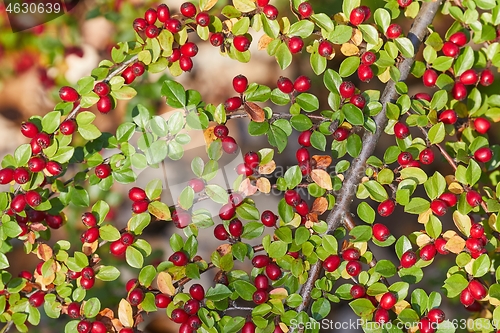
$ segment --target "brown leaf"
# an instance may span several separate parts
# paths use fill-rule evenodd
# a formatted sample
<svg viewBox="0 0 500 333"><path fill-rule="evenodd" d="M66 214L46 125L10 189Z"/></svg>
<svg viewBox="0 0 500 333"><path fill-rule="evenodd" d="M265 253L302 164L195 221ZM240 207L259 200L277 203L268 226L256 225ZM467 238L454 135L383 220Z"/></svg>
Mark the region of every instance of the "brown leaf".
<svg viewBox="0 0 500 333"><path fill-rule="evenodd" d="M328 201L327 199L323 197L320 197L315 199L312 206L311 211L320 215L322 214L327 210L328 206Z"/></svg>
<svg viewBox="0 0 500 333"><path fill-rule="evenodd" d="M265 112L260 106L255 103L246 101L244 104L244 108L245 112L249 115L252 120L256 122L264 122L266 118L265 117Z"/></svg>
<svg viewBox="0 0 500 333"><path fill-rule="evenodd" d="M217 140L217 138L214 134L214 132L215 126L210 126L212 127L209 127L203 132L206 145L207 145L207 148L213 141Z"/></svg>
<svg viewBox="0 0 500 333"><path fill-rule="evenodd" d="M310 212L312 213L307 214L307 222L317 223L319 221L318 216L318 214L314 212Z"/></svg>
<svg viewBox="0 0 500 333"><path fill-rule="evenodd" d="M31 223L30 225L30 229L33 231L43 231L47 230L47 228L44 224L37 222L35 223Z"/></svg>
<svg viewBox="0 0 500 333"><path fill-rule="evenodd" d="M312 158L315 162L316 164L316 168L321 169L325 169L329 166L330 166L332 162L332 158L330 156L324 155L313 155Z"/></svg>
<svg viewBox="0 0 500 333"><path fill-rule="evenodd" d="M359 53L359 49L357 46L350 43L344 43L341 47L341 51L343 55L347 56L351 56L356 55Z"/></svg>
<svg viewBox="0 0 500 333"><path fill-rule="evenodd" d="M110 319L112 319L114 318L114 314L113 310L109 308L105 308L99 312L99 315L102 317L106 317Z"/></svg>
<svg viewBox="0 0 500 333"><path fill-rule="evenodd" d="M175 293L175 287L174 287L172 282L172 278L170 274L166 272L159 272L157 278L157 282L158 288L161 292L170 296L173 296Z"/></svg>
<svg viewBox="0 0 500 333"><path fill-rule="evenodd" d="M118 317L120 321L123 325L125 327L133 327L134 325L133 315L133 311L132 307L128 301L124 299L122 299L119 304L118 313Z"/></svg>
<svg viewBox="0 0 500 333"><path fill-rule="evenodd" d="M238 191L245 197L251 196L257 192L258 188L252 184L250 179L248 178L247 178L243 180L240 185Z"/></svg>
<svg viewBox="0 0 500 333"><path fill-rule="evenodd" d="M259 166L259 173L263 175L267 175L273 173L276 168L276 164L274 160L271 161L264 165Z"/></svg>
<svg viewBox="0 0 500 333"><path fill-rule="evenodd" d="M270 193L271 185L269 179L262 177L258 179L256 185L259 191L263 193Z"/></svg>
<svg viewBox="0 0 500 333"><path fill-rule="evenodd" d="M263 50L267 49L267 47L271 41L275 40L266 34L265 34L259 39L258 44L258 50Z"/></svg>
<svg viewBox="0 0 500 333"><path fill-rule="evenodd" d="M84 243L82 246L82 252L88 256L95 252L97 250L99 242L99 240L97 240L92 243Z"/></svg>
<svg viewBox="0 0 500 333"><path fill-rule="evenodd" d="M461 237L457 235L452 237L446 242L445 248L449 250L451 252L457 254L461 252L465 247L465 240Z"/></svg>
<svg viewBox="0 0 500 333"><path fill-rule="evenodd" d="M53 252L51 247L46 244L43 244L43 243L38 246L37 253L38 258L44 261L46 261L52 257L53 256Z"/></svg>
<svg viewBox="0 0 500 333"><path fill-rule="evenodd" d="M223 256L231 252L232 250L232 245L230 244L222 244L215 250L220 254L218 255Z"/></svg>
<svg viewBox="0 0 500 333"><path fill-rule="evenodd" d="M327 190L331 190L333 189L332 185L332 181L329 174L325 171L320 169L315 169L311 171L311 177L316 184L322 188L326 189Z"/></svg>

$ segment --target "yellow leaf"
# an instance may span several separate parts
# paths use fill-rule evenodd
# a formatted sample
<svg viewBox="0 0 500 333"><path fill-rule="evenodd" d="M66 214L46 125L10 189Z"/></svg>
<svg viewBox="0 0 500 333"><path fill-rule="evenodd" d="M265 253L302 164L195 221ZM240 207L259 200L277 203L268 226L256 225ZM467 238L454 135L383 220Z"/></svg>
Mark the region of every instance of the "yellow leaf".
<svg viewBox="0 0 500 333"><path fill-rule="evenodd" d="M276 168L276 164L274 160L273 160L264 165L260 166L259 167L259 173L262 175L267 175L272 173Z"/></svg>
<svg viewBox="0 0 500 333"><path fill-rule="evenodd" d="M157 278L157 282L158 288L161 292L170 296L173 296L175 293L175 287L174 287L172 282L172 278L170 274L165 272L159 272Z"/></svg>
<svg viewBox="0 0 500 333"><path fill-rule="evenodd" d="M38 258L44 261L46 261L52 257L53 253L52 248L46 244L42 244L44 243L40 244L37 250L37 254Z"/></svg>
<svg viewBox="0 0 500 333"><path fill-rule="evenodd" d="M452 237L447 241L447 242L445 246L446 249L453 253L457 254L461 252L465 247L465 240L461 237L457 235Z"/></svg>
<svg viewBox="0 0 500 333"><path fill-rule="evenodd" d="M263 50L267 49L267 47L271 41L275 40L274 39L265 34L259 39L258 46L258 50Z"/></svg>
<svg viewBox="0 0 500 333"><path fill-rule="evenodd" d="M270 193L271 186L270 181L266 178L262 177L258 179L257 180L256 185L259 191L263 193Z"/></svg>
<svg viewBox="0 0 500 333"><path fill-rule="evenodd" d="M207 1L200 1L200 10L203 11L207 11L214 7L218 0L209 0Z"/></svg>
<svg viewBox="0 0 500 333"><path fill-rule="evenodd" d="M429 220L431 213L432 215L432 211L433 210L429 209L428 210L424 212L419 214L418 221L419 223L426 224Z"/></svg>
<svg viewBox="0 0 500 333"><path fill-rule="evenodd" d="M470 235L471 221L470 217L467 215L461 214L457 209L453 214L453 220L458 230L463 234L467 236L469 236Z"/></svg>
<svg viewBox="0 0 500 333"><path fill-rule="evenodd" d="M382 74L378 75L379 80L383 83L387 83L390 79L390 73L389 68L391 67L388 67Z"/></svg>
<svg viewBox="0 0 500 333"><path fill-rule="evenodd" d="M411 308L410 304L405 300L401 300L395 304L393 308L395 313L398 315L405 309L407 308Z"/></svg>
<svg viewBox="0 0 500 333"><path fill-rule="evenodd" d="M341 51L343 55L347 56L351 56L356 55L359 53L359 49L357 46L350 43L344 43L341 47Z"/></svg>
<svg viewBox="0 0 500 333"><path fill-rule="evenodd" d="M463 187L457 182L451 182L448 187L448 188L451 193L459 195L460 194L464 191Z"/></svg>
<svg viewBox="0 0 500 333"><path fill-rule="evenodd" d="M313 169L311 173L311 177L316 184L322 188L323 188L327 190L333 190L332 183L330 176L326 171L319 169Z"/></svg>
<svg viewBox="0 0 500 333"><path fill-rule="evenodd" d="M363 42L363 38L362 33L359 29L353 29L353 33L351 39L351 40L354 44L354 45L358 46Z"/></svg>
<svg viewBox="0 0 500 333"><path fill-rule="evenodd" d="M118 313L118 317L120 321L123 325L125 327L133 327L134 323L133 316L133 312L132 307L129 302L124 299L122 299L119 304Z"/></svg>
<svg viewBox="0 0 500 333"><path fill-rule="evenodd" d="M416 239L416 244L420 247L422 247L430 243L431 242L431 238L426 234L420 234Z"/></svg>

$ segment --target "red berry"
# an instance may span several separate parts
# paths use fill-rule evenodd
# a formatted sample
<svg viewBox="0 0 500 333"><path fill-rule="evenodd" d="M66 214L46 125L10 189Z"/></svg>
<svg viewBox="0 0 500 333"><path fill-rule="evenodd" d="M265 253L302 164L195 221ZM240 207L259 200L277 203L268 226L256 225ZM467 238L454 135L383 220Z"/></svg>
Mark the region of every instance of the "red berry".
<svg viewBox="0 0 500 333"><path fill-rule="evenodd" d="M379 303L380 307L384 309L389 310L397 303L397 297L391 292L386 292L381 298Z"/></svg>
<svg viewBox="0 0 500 333"><path fill-rule="evenodd" d="M53 229L59 229L63 224L63 219L61 215L54 215L46 214L45 220L48 226Z"/></svg>
<svg viewBox="0 0 500 333"><path fill-rule="evenodd" d="M29 281L31 281L33 277L33 276L30 272L26 271L21 271L18 275L18 277L25 279Z"/></svg>
<svg viewBox="0 0 500 333"><path fill-rule="evenodd" d="M171 319L176 323L183 323L187 321L189 317L189 316L183 309L177 308L179 309L174 309L171 314Z"/></svg>
<svg viewBox="0 0 500 333"><path fill-rule="evenodd" d="M135 214L139 214L144 212L147 211L149 205L149 201L147 200L139 200L141 201L136 201L132 203L132 210Z"/></svg>
<svg viewBox="0 0 500 333"><path fill-rule="evenodd" d="M125 288L127 292L129 292L134 288L137 286L138 280L138 279L133 278L135 279L131 279L127 281Z"/></svg>
<svg viewBox="0 0 500 333"><path fill-rule="evenodd" d="M269 4L264 6L262 11L267 18L271 20L275 20L277 17L279 13L277 8L274 6Z"/></svg>
<svg viewBox="0 0 500 333"><path fill-rule="evenodd" d="M394 126L394 133L397 138L402 140L403 139L404 139L410 135L410 131L408 126L406 124L399 122L397 122Z"/></svg>
<svg viewBox="0 0 500 333"><path fill-rule="evenodd" d="M359 259L360 257L360 253L358 249L356 248L347 248L349 249L345 249L342 253L342 258L347 261L355 261Z"/></svg>
<svg viewBox="0 0 500 333"><path fill-rule="evenodd" d="M25 137L30 138L34 138L39 132L38 128L34 123L30 122L23 122L21 126L21 132Z"/></svg>
<svg viewBox="0 0 500 333"><path fill-rule="evenodd" d="M241 333L255 333L255 331L256 327L254 323L249 321L245 323L241 330Z"/></svg>
<svg viewBox="0 0 500 333"><path fill-rule="evenodd" d="M240 108L242 105L242 99L239 97L231 97L226 100L224 105L226 109L227 112L231 112L236 110Z"/></svg>
<svg viewBox="0 0 500 333"><path fill-rule="evenodd" d="M156 38L159 34L160 31L159 28L154 25L151 24L146 27L145 32L146 37L151 38Z"/></svg>
<svg viewBox="0 0 500 333"><path fill-rule="evenodd" d="M334 140L339 141L343 141L347 139L350 133L349 129L348 129L344 127L339 127L334 131L333 136L332 134Z"/></svg>
<svg viewBox="0 0 500 333"><path fill-rule="evenodd" d="M484 227L480 224L478 223L476 223L472 225L470 229L470 237L481 239L485 233L484 231Z"/></svg>
<svg viewBox="0 0 500 333"><path fill-rule="evenodd" d="M447 241L443 238L439 237L441 238L436 239L434 243L435 246L438 253L445 255L449 253L449 252L446 248Z"/></svg>
<svg viewBox="0 0 500 333"><path fill-rule="evenodd" d="M194 299L189 299L184 305L184 311L189 315L193 315L197 313L200 308L200 303L199 301Z"/></svg>
<svg viewBox="0 0 500 333"><path fill-rule="evenodd" d="M128 247L134 243L135 237L134 235L128 232L126 232L121 235L120 240L124 245Z"/></svg>
<svg viewBox="0 0 500 333"><path fill-rule="evenodd" d="M360 109L362 109L364 108L366 104L366 100L365 99L362 95L356 94L350 98L349 102L354 105Z"/></svg>
<svg viewBox="0 0 500 333"><path fill-rule="evenodd" d="M110 176L111 174L111 168L109 164L101 164L97 166L96 165L95 172L96 176L101 179L104 179Z"/></svg>
<svg viewBox="0 0 500 333"><path fill-rule="evenodd" d="M86 278L82 277L80 280L80 284L83 289L87 290L91 289L94 285L95 283L95 279L94 277L90 278Z"/></svg>
<svg viewBox="0 0 500 333"><path fill-rule="evenodd" d="M133 72L136 77L138 77L144 74L145 72L145 65L141 62L135 62L131 67Z"/></svg>
<svg viewBox="0 0 500 333"><path fill-rule="evenodd" d="M43 149L49 147L51 142L50 137L47 133L41 132L37 134L36 134L34 138L32 139Z"/></svg>
<svg viewBox="0 0 500 333"><path fill-rule="evenodd" d="M287 190L284 195L284 198L287 204L295 207L301 200L301 198L299 194L294 190Z"/></svg>
<svg viewBox="0 0 500 333"><path fill-rule="evenodd" d="M306 216L309 212L309 207L305 200L301 200L295 207L297 213L302 216Z"/></svg>
<svg viewBox="0 0 500 333"><path fill-rule="evenodd" d="M280 91L286 94L289 94L293 92L294 86L293 82L288 78L286 77L280 76L280 77L277 82L277 86Z"/></svg>
<svg viewBox="0 0 500 333"><path fill-rule="evenodd" d="M180 10L182 14L183 15L187 17L191 18L195 16L197 11L195 6L193 3L189 2L186 2L181 5Z"/></svg>
<svg viewBox="0 0 500 333"><path fill-rule="evenodd" d="M434 153L431 148L426 148L420 152L419 157L420 162L425 165L428 165L433 163L435 157Z"/></svg>
<svg viewBox="0 0 500 333"><path fill-rule="evenodd" d="M81 239L82 243L92 243L96 241L99 237L99 228L97 227L92 227L87 230L81 235Z"/></svg>
<svg viewBox="0 0 500 333"><path fill-rule="evenodd" d="M217 47L222 45L224 41L224 35L221 33L214 33L210 35L210 42L213 46Z"/></svg>
<svg viewBox="0 0 500 333"><path fill-rule="evenodd" d="M155 23L157 19L157 13L155 9L151 8L149 8L145 13L144 18L148 24L152 25L155 24Z"/></svg>
<svg viewBox="0 0 500 333"><path fill-rule="evenodd" d="M262 290L267 291L267 290L269 287L269 283L268 279L265 275L261 274L255 277L254 285L258 290Z"/></svg>
<svg viewBox="0 0 500 333"><path fill-rule="evenodd" d="M44 302L44 298L46 293L44 291L38 290L29 297L29 304L34 307L40 307Z"/></svg>
<svg viewBox="0 0 500 333"><path fill-rule="evenodd" d="M92 327L92 323L86 320L82 320L78 323L77 327L77 331L80 333L90 333Z"/></svg>
<svg viewBox="0 0 500 333"><path fill-rule="evenodd" d="M255 168L259 165L260 159L259 155L256 153L252 151L248 152L244 155L244 161L251 169Z"/></svg>
<svg viewBox="0 0 500 333"><path fill-rule="evenodd" d="M189 57L195 57L198 52L198 48L196 44L192 42L188 42L186 43L180 47L181 54L186 56Z"/></svg>
<svg viewBox="0 0 500 333"><path fill-rule="evenodd" d="M172 221L176 227L182 229L188 226L191 222L191 214L188 212L179 208L176 208L172 214Z"/></svg>
<svg viewBox="0 0 500 333"><path fill-rule="evenodd" d="M189 259L185 252L180 251L176 251L178 252L174 252L169 258L169 262L170 261L176 266L184 266L188 264Z"/></svg>
<svg viewBox="0 0 500 333"><path fill-rule="evenodd" d="M481 252L483 249L484 248L483 243L481 239L473 238L468 238L466 241L466 248L472 253L477 252Z"/></svg>
<svg viewBox="0 0 500 333"><path fill-rule="evenodd" d="M419 100L425 100L429 102L430 102L432 98L429 94L425 93L418 93L414 95L413 98Z"/></svg>
<svg viewBox="0 0 500 333"><path fill-rule="evenodd" d="M488 69L484 69L486 70L483 70L480 77L480 81L479 81L482 86L487 86L491 85L494 81L494 76L492 71Z"/></svg>
<svg viewBox="0 0 500 333"><path fill-rule="evenodd" d="M218 224L214 229L214 236L219 240L223 241L228 239L229 238L229 234L226 230L223 224Z"/></svg>
<svg viewBox="0 0 500 333"><path fill-rule="evenodd" d="M268 294L266 291L262 290L259 290L255 291L252 297L253 302L258 305L264 303L268 300Z"/></svg>
<svg viewBox="0 0 500 333"><path fill-rule="evenodd" d="M363 53L361 57L361 63L365 65L372 65L376 60L376 54L370 51L367 51Z"/></svg>
<svg viewBox="0 0 500 333"><path fill-rule="evenodd" d="M478 80L478 76L475 70L471 69L464 71L460 76L460 82L464 84L465 85L474 85L476 84Z"/></svg>
<svg viewBox="0 0 500 333"><path fill-rule="evenodd" d="M173 48L172 50L172 54L167 58L170 63L173 63L179 60L181 56L181 53L180 48Z"/></svg>
<svg viewBox="0 0 500 333"><path fill-rule="evenodd" d="M124 83L127 84L128 84L132 83L135 79L136 77L131 67L127 67L122 73L121 75L124 79Z"/></svg>
<svg viewBox="0 0 500 333"><path fill-rule="evenodd" d="M3 185L7 184L13 181L14 177L14 169L10 168L5 168L0 170L0 184Z"/></svg>
<svg viewBox="0 0 500 333"><path fill-rule="evenodd" d="M140 32L144 30L148 24L146 20L142 18L136 18L133 22L133 28L136 32Z"/></svg>
<svg viewBox="0 0 500 333"><path fill-rule="evenodd" d="M408 152L401 152L398 156L398 163L402 166L404 166L411 162L413 159L412 155Z"/></svg>
<svg viewBox="0 0 500 333"><path fill-rule="evenodd" d="M256 255L252 260L252 265L256 268L262 268L268 266L270 263L270 258L266 255Z"/></svg>
<svg viewBox="0 0 500 333"><path fill-rule="evenodd" d="M252 176L254 172L252 168L250 168L247 164L243 163L240 163L236 168L236 173L240 175L244 175L246 177Z"/></svg>
<svg viewBox="0 0 500 333"><path fill-rule="evenodd" d="M232 236L237 238L240 237L243 232L243 226L242 222L238 219L233 219L229 224L229 232Z"/></svg>
<svg viewBox="0 0 500 333"><path fill-rule="evenodd" d="M442 194L441 194L439 198L442 201L449 207L452 207L456 205L458 198L457 200L457 196L450 192L446 192Z"/></svg>
<svg viewBox="0 0 500 333"><path fill-rule="evenodd" d="M129 199L133 201L137 201L146 200L147 198L146 192L142 189L138 187L134 187L129 190L128 195Z"/></svg>
<svg viewBox="0 0 500 333"><path fill-rule="evenodd" d="M181 57L179 59L179 65L182 71L183 70L185 72L190 72L193 67L193 62L191 58L187 56L183 55L181 55Z"/></svg>
<svg viewBox="0 0 500 333"><path fill-rule="evenodd" d="M371 16L371 11L369 7L364 5L359 7L364 11L365 15L365 21L369 19Z"/></svg>
<svg viewBox="0 0 500 333"><path fill-rule="evenodd" d="M435 245L432 243L425 245L420 251L420 258L425 261L427 261L432 260L435 256L437 251Z"/></svg>
<svg viewBox="0 0 500 333"><path fill-rule="evenodd" d="M389 322L390 318L389 317L389 313L386 309L380 308L378 308L374 313L373 319L376 323L383 324Z"/></svg>
<svg viewBox="0 0 500 333"><path fill-rule="evenodd" d="M424 86L429 87L434 87L436 82L438 78L438 75L436 71L432 69L427 69L424 73L422 78Z"/></svg>
<svg viewBox="0 0 500 333"><path fill-rule="evenodd" d="M92 326L91 333L105 333L108 331L105 325L100 321L94 321L92 324Z"/></svg>
<svg viewBox="0 0 500 333"><path fill-rule="evenodd" d="M490 123L486 118L479 117L475 119L474 120L474 127L477 132L481 134L486 134L490 128L491 124Z"/></svg>
<svg viewBox="0 0 500 333"><path fill-rule="evenodd" d="M418 324L419 332L422 333L434 333L435 331L435 329L433 323L426 317L422 317L419 322Z"/></svg>
<svg viewBox="0 0 500 333"><path fill-rule="evenodd" d="M290 37L287 42L288 47L291 53L294 54L301 52L304 46L304 43L302 38L298 36L292 36L294 37Z"/></svg>
<svg viewBox="0 0 500 333"><path fill-rule="evenodd" d="M489 162L492 158L493 157L493 153L491 149L487 147L483 147L478 149L474 152L474 159L480 162L485 163Z"/></svg>
<svg viewBox="0 0 500 333"><path fill-rule="evenodd" d="M361 271L362 267L361 263L358 261L349 261L346 266L346 271L350 276L355 277L359 275Z"/></svg>
<svg viewBox="0 0 500 333"><path fill-rule="evenodd" d="M296 158L298 162L303 162L310 159L310 155L308 149L304 147L300 148L299 148L296 153Z"/></svg>
<svg viewBox="0 0 500 333"><path fill-rule="evenodd" d="M385 217L386 217L392 214L395 208L395 202L390 199L389 199L380 203L378 207L378 212L380 216Z"/></svg>
<svg viewBox="0 0 500 333"><path fill-rule="evenodd" d="M380 223L377 223L373 225L372 229L374 238L381 242L383 242L387 240L390 236L391 235L389 230L385 225Z"/></svg>
<svg viewBox="0 0 500 333"><path fill-rule="evenodd" d="M97 108L99 112L106 114L112 110L114 106L113 99L108 95L109 96L104 96L100 97L96 105Z"/></svg>
<svg viewBox="0 0 500 333"><path fill-rule="evenodd" d="M431 309L428 313L427 317L429 318L430 322L435 323L440 323L444 321L445 319L445 313L440 309Z"/></svg>
<svg viewBox="0 0 500 333"><path fill-rule="evenodd" d="M416 262L417 261L417 257L415 253L411 250L409 250L404 253L403 254L401 257L400 263L403 268L409 268L413 266Z"/></svg>
<svg viewBox="0 0 500 333"><path fill-rule="evenodd" d="M78 100L79 99L79 95L75 89L71 87L67 86L63 86L59 91L59 96L61 99L62 100L66 102L74 102Z"/></svg>
<svg viewBox="0 0 500 333"><path fill-rule="evenodd" d="M365 288L361 285L357 284L359 285L353 285L350 290L350 293L354 300L365 296L366 292Z"/></svg>
<svg viewBox="0 0 500 333"><path fill-rule="evenodd" d="M160 4L157 8L157 18L160 22L164 23L170 18L170 14L168 6L165 4Z"/></svg>
<svg viewBox="0 0 500 333"><path fill-rule="evenodd" d="M398 4L401 8L405 8L409 6L413 1L414 0L397 0Z"/></svg>
<svg viewBox="0 0 500 333"><path fill-rule="evenodd" d="M460 302L466 307L467 307L473 304L475 300L468 288L466 288L461 292L460 297Z"/></svg>
<svg viewBox="0 0 500 333"><path fill-rule="evenodd" d="M473 207L479 206L482 202L482 198L480 194L477 192L473 190L469 190L466 194L466 199L469 205Z"/></svg>
<svg viewBox="0 0 500 333"><path fill-rule="evenodd" d="M451 35L448 40L453 43L457 45L458 47L462 47L466 45L468 41L465 33L461 31L460 31Z"/></svg>
<svg viewBox="0 0 500 333"><path fill-rule="evenodd" d="M205 186L205 184L202 179L195 178L193 179L192 179L188 182L188 186L192 188L196 194L204 190Z"/></svg>
<svg viewBox="0 0 500 333"><path fill-rule="evenodd" d="M277 217L272 211L268 210L265 211L261 213L261 220L262 224L268 227L273 227L276 225Z"/></svg>
<svg viewBox="0 0 500 333"><path fill-rule="evenodd" d="M199 26L204 27L208 26L210 23L210 16L208 13L204 12L201 12L196 15L196 22Z"/></svg>
<svg viewBox="0 0 500 333"><path fill-rule="evenodd" d="M488 294L487 290L482 283L477 280L474 279L470 281L467 289L469 290L472 296L475 300L481 300L486 297L487 293Z"/></svg>
<svg viewBox="0 0 500 333"><path fill-rule="evenodd" d="M453 110L449 109L441 112L438 116L438 120L444 123L445 124L454 124L457 120L458 118L456 112Z"/></svg>
<svg viewBox="0 0 500 333"><path fill-rule="evenodd" d="M306 76L302 75L297 78L294 83L294 89L298 92L300 93L305 92L309 90L311 86L311 80Z"/></svg>
<svg viewBox="0 0 500 333"><path fill-rule="evenodd" d="M275 281L279 279L281 277L282 273L282 272L278 265L273 262L268 265L267 265L265 270L266 272L266 274L270 280Z"/></svg>
<svg viewBox="0 0 500 333"><path fill-rule="evenodd" d="M373 77L373 71L370 66L362 64L358 67L357 75L358 73L358 78L363 82L369 82Z"/></svg>
<svg viewBox="0 0 500 333"><path fill-rule="evenodd" d="M26 208L26 200L24 195L22 194L18 194L13 198L11 202L10 207L13 211L18 213L22 211Z"/></svg>
<svg viewBox="0 0 500 333"><path fill-rule="evenodd" d="M39 172L43 170L46 166L46 164L45 160L41 157L37 156L32 156L28 162L28 167L31 172Z"/></svg>
<svg viewBox="0 0 500 333"><path fill-rule="evenodd" d="M454 58L458 56L459 52L459 47L455 44L452 42L448 41L443 44L442 51L444 55L450 57Z"/></svg>
<svg viewBox="0 0 500 333"><path fill-rule="evenodd" d="M76 319L80 317L81 306L80 304L76 302L73 302L68 305L67 312L70 317L74 319Z"/></svg>
<svg viewBox="0 0 500 333"><path fill-rule="evenodd" d="M321 41L318 47L318 54L323 57L327 58L331 56L332 55L334 51L333 46L333 44L327 40L322 40L324 41Z"/></svg>
<svg viewBox="0 0 500 333"><path fill-rule="evenodd" d="M311 139L312 131L308 130L305 131L301 132L301 133L298 138L298 143L302 146L307 147L311 146L310 137Z"/></svg>
<svg viewBox="0 0 500 333"><path fill-rule="evenodd" d="M193 330L196 330L202 326L202 323L200 319L197 315L193 315L189 317L185 324Z"/></svg>
<svg viewBox="0 0 500 333"><path fill-rule="evenodd" d="M248 50L250 46L251 42L246 36L242 35L238 36L235 36L233 39L233 44L236 50L240 52L244 52Z"/></svg>
<svg viewBox="0 0 500 333"><path fill-rule="evenodd" d="M97 226L97 219L93 213L89 212L85 212L84 214L83 212L81 219L83 224L89 227L92 227Z"/></svg>
<svg viewBox="0 0 500 333"><path fill-rule="evenodd" d="M155 297L155 305L159 308L166 308L170 303L172 299L168 295L162 294L156 294Z"/></svg>
<svg viewBox="0 0 500 333"><path fill-rule="evenodd" d="M120 257L124 255L126 251L127 247L126 245L121 242L121 240L117 240L110 243L110 253L115 256L118 257Z"/></svg>
<svg viewBox="0 0 500 333"><path fill-rule="evenodd" d="M303 2L298 6L298 11L302 18L309 18L313 13L313 9L311 4L307 1Z"/></svg>
<svg viewBox="0 0 500 333"><path fill-rule="evenodd" d="M199 284L194 284L190 287L189 292L192 298L196 300L201 301L203 300L205 296L205 292L203 286Z"/></svg>
<svg viewBox="0 0 500 333"><path fill-rule="evenodd" d="M222 147L225 152L229 154L232 154L236 152L238 148L238 146L236 142L233 137L228 136L223 138L222 139Z"/></svg>
<svg viewBox="0 0 500 333"><path fill-rule="evenodd" d="M227 137L229 133L229 129L224 125L216 125L214 129L214 135L218 138L222 138L220 139Z"/></svg>
<svg viewBox="0 0 500 333"><path fill-rule="evenodd" d="M229 220L235 216L235 207L233 204L229 203L224 205L223 205L219 211L219 217L223 220Z"/></svg>
<svg viewBox="0 0 500 333"><path fill-rule="evenodd" d="M166 20L164 24L166 29L172 33L174 34L179 32L182 28L182 24L178 19L172 18L170 18Z"/></svg>
<svg viewBox="0 0 500 333"><path fill-rule="evenodd" d="M366 13L364 9L360 7L357 7L352 10L350 14L350 23L355 26L357 26L364 22L366 18Z"/></svg>
<svg viewBox="0 0 500 333"><path fill-rule="evenodd" d="M236 92L241 94L244 93L248 86L248 80L245 76L240 74L234 77L232 82L233 88Z"/></svg>
<svg viewBox="0 0 500 333"><path fill-rule="evenodd" d="M132 306L136 306L140 304L144 299L144 292L140 289L134 289L129 293L128 298L129 302Z"/></svg>
<svg viewBox="0 0 500 333"><path fill-rule="evenodd" d="M402 33L402 29L400 25L394 23L389 25L386 31L386 37L390 39L394 39L399 37Z"/></svg>
<svg viewBox="0 0 500 333"><path fill-rule="evenodd" d="M72 135L75 131L77 127L76 121L72 119L67 119L61 123L59 128L61 133L64 135Z"/></svg>

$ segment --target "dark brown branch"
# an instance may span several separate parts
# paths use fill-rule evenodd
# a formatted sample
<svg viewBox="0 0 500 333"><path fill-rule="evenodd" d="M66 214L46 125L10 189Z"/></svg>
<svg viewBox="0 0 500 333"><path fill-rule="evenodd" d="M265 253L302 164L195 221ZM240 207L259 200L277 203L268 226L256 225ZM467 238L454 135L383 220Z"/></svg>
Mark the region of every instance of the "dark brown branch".
<svg viewBox="0 0 500 333"><path fill-rule="evenodd" d="M343 223L346 215L349 211L350 205L354 198L358 184L365 173L367 160L373 153L380 137L387 123L386 111L387 103L397 98L396 83L392 80L388 82L380 100L383 106L382 111L373 118L376 124L376 129L375 133L365 132L363 139L363 147L359 156L353 160L350 168L345 177L342 188L339 192L335 206L326 219L328 226L327 232L331 233ZM441 0L433 2L423 3L419 12L407 37L412 41L416 55L424 38L428 32L428 28L437 12L441 3ZM315 281L319 278L322 263L319 261L310 268L309 276L300 293L303 299L302 303L297 308L297 312L305 311L308 306L311 299L311 293L314 287ZM414 57L404 59L398 67L400 74L400 80L403 81L407 79L414 61ZM290 331L293 332L294 328Z"/></svg>

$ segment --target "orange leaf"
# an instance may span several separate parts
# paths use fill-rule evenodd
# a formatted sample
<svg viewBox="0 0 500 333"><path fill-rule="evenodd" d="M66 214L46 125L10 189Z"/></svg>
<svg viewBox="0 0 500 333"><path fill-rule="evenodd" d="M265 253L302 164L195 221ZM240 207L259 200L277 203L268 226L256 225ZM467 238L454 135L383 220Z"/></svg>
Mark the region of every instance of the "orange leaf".
<svg viewBox="0 0 500 333"><path fill-rule="evenodd" d="M316 163L316 168L323 169L325 169L332 164L332 159L330 156L324 155L313 155L312 158Z"/></svg>
<svg viewBox="0 0 500 333"><path fill-rule="evenodd" d="M315 169L311 171L311 177L316 184L322 188L326 189L327 190L331 190L333 189L332 185L332 181L329 174L326 171L318 169Z"/></svg>
<svg viewBox="0 0 500 333"><path fill-rule="evenodd" d="M320 215L322 214L327 210L328 206L328 201L327 199L323 197L320 197L315 199L312 206L311 211Z"/></svg>
<svg viewBox="0 0 500 333"><path fill-rule="evenodd" d="M37 250L37 254L38 258L44 261L46 261L52 257L53 253L52 248L46 244L42 244L44 243L40 244Z"/></svg>
<svg viewBox="0 0 500 333"><path fill-rule="evenodd" d="M175 287L174 287L172 282L172 278L170 274L165 272L159 272L157 278L157 282L158 288L161 292L170 296L173 296L175 293Z"/></svg>

